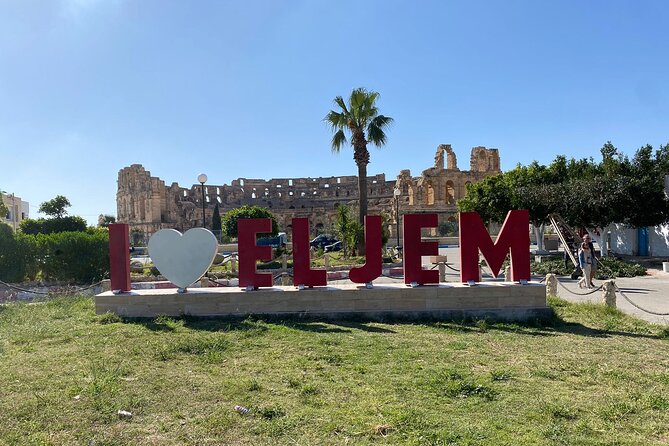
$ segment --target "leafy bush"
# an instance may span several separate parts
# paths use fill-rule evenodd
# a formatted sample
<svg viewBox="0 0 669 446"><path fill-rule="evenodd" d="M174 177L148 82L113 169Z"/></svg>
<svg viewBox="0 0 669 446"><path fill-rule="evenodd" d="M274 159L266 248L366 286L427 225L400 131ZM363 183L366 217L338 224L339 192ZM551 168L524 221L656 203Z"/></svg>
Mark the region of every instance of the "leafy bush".
<svg viewBox="0 0 669 446"><path fill-rule="evenodd" d="M540 275L545 275L550 273L560 275L569 275L573 272L574 268L571 263L567 266L565 266L565 261L561 258L545 258L540 262L531 262L531 270L533 274Z"/></svg>
<svg viewBox="0 0 669 446"><path fill-rule="evenodd" d="M625 261L624 260L612 257L604 257L599 259L601 264L598 266L596 278L599 279L605 279L613 277L633 277L646 275L646 268L638 264Z"/></svg>
<svg viewBox="0 0 669 446"><path fill-rule="evenodd" d="M603 257L599 259L600 264L597 270L596 279L605 279L615 277L633 277L646 275L646 268L638 264L612 257ZM531 262L531 270L533 274L540 275L545 275L549 273L560 275L569 275L573 272L574 268L571 263L566 267L563 259L553 258L549 259L545 259L541 262Z"/></svg>
<svg viewBox="0 0 669 446"><path fill-rule="evenodd" d="M82 217L76 216L66 216L66 217L46 219L42 218L38 219L25 219L20 224L21 233L34 235L41 234L49 234L63 232L82 232L87 230L87 226L86 222Z"/></svg>
<svg viewBox="0 0 669 446"><path fill-rule="evenodd" d="M457 222L448 221L443 223L439 224L438 231L440 236L457 236L459 231L459 227Z"/></svg>
<svg viewBox="0 0 669 446"><path fill-rule="evenodd" d="M80 232L68 232L49 234L40 234L36 236L39 253L39 262L40 268L45 278L59 281L79 283L91 283L101 279L106 275L109 269L109 237L106 231L99 230L92 233Z"/></svg>
<svg viewBox="0 0 669 446"><path fill-rule="evenodd" d="M0 280L7 282L20 282L27 278L34 278L37 271L37 266L35 258L36 250L36 244L34 238L20 234L14 234L10 226L0 222Z"/></svg>
<svg viewBox="0 0 669 446"><path fill-rule="evenodd" d="M364 240L364 229L361 223L355 219L349 206L341 205L337 209L334 225L334 229L337 236L342 240L344 257L348 257L350 255L355 255L357 246Z"/></svg>
<svg viewBox="0 0 669 446"><path fill-rule="evenodd" d="M231 210L225 213L221 219L224 232L231 237L237 237L237 223L238 219L249 218L271 218L272 222L272 231L270 235L278 235L278 224L274 216L268 209L256 206L246 205L239 208Z"/></svg>

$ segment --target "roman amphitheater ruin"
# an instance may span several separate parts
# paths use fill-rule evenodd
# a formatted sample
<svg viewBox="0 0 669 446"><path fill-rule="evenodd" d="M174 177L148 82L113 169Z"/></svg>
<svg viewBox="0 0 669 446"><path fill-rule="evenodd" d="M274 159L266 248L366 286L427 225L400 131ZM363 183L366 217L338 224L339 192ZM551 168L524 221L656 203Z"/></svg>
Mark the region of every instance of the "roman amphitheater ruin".
<svg viewBox="0 0 669 446"><path fill-rule="evenodd" d="M204 185L205 219L210 228L215 205L218 204L221 215L227 211L245 205L255 205L267 208L275 215L281 231L290 233L291 219L295 217L309 217L312 234L329 230L333 222L337 207L341 205L357 206L357 176L334 176L314 178L278 178L269 180L241 178L232 181L230 185ZM414 177L409 170L402 170L395 180L386 180L385 173L368 177L369 214L387 214L392 222L396 221L396 209L393 192L397 187L400 191L399 213L438 213L440 224L449 221L456 221L456 201L465 195L466 185L501 172L498 148L475 147L471 150L470 170L461 171L457 166L456 156L450 145L438 145L433 166L423 171L420 176ZM186 189L176 183L166 186L164 180L152 176L142 165L134 164L120 170L118 176L117 203L117 221L129 224L132 232L146 237L163 228L173 228L182 231L202 225L202 185L196 184ZM390 225L393 238L395 226Z"/></svg>

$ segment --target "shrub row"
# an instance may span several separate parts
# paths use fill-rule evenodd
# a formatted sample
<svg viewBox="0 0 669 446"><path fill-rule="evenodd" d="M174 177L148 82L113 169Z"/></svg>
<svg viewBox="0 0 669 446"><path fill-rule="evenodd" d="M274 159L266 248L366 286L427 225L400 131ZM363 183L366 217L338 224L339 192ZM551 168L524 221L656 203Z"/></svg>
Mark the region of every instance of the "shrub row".
<svg viewBox="0 0 669 446"><path fill-rule="evenodd" d="M646 275L646 268L638 264L612 257L603 257L599 259L600 265L597 271L596 279L602 280L614 277L633 277ZM541 262L531 262L531 270L533 274L544 275L551 273L559 275L569 275L574 271L574 267L570 264L566 266L563 259L553 258L551 259L545 259Z"/></svg>
<svg viewBox="0 0 669 446"><path fill-rule="evenodd" d="M90 229L85 232L63 232L59 233L30 235L18 233L14 234L8 226L0 224L0 280L7 282L20 282L27 279L34 280L39 274L42 279L71 283L85 284L92 283L101 279L107 275L109 267L108 231L104 229Z"/></svg>
<svg viewBox="0 0 669 446"><path fill-rule="evenodd" d="M65 216L67 217L44 219L45 218L35 219L27 219L22 221L20 225L21 231L22 233L31 235L56 233L65 232L83 232L87 230L87 226L86 222L82 217L76 216Z"/></svg>

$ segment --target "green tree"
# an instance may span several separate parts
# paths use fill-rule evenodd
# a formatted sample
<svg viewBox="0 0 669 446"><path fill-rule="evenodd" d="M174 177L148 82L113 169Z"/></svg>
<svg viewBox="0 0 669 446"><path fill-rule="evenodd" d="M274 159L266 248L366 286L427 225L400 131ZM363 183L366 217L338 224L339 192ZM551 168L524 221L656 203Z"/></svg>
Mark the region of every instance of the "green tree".
<svg viewBox="0 0 669 446"><path fill-rule="evenodd" d="M465 197L457 203L461 211L477 211L485 222L501 222L509 209L527 209L539 240L543 240L543 227L550 213L558 213L573 227L602 228L612 223L624 223L633 227L654 226L669 221L669 200L664 191L664 177L669 171L669 145L662 146L654 152L651 146L641 147L630 160L622 154L608 141L601 149L602 161L598 163L591 159L568 159L560 154L548 167L534 162L527 166L518 166L512 170L469 186Z"/></svg>
<svg viewBox="0 0 669 446"><path fill-rule="evenodd" d="M358 168L359 216L360 225L364 223L364 217L367 213L367 166L370 161L370 155L367 146L368 142L380 147L385 145L387 139L385 131L392 122L392 118L379 114L376 102L379 96L378 92L368 91L363 88L357 88L352 91L347 104L340 95L333 100L339 111L332 110L325 116L324 120L331 128L334 133L331 142L332 151L338 153L347 142L346 132L350 133L350 142L354 152L354 160Z"/></svg>
<svg viewBox="0 0 669 446"><path fill-rule="evenodd" d="M502 173L497 175L487 177L481 181L468 185L465 197L457 201L457 205L460 211L465 212L477 212L486 224L493 222L503 222L509 209L513 209L513 195L512 190Z"/></svg>
<svg viewBox="0 0 669 446"><path fill-rule="evenodd" d="M70 201L65 197L61 195L57 195L56 197L51 200L41 203L38 211L47 215L54 218L60 218L64 217L67 213L66 207L71 207Z"/></svg>
<svg viewBox="0 0 669 446"><path fill-rule="evenodd" d="M257 206L246 205L232 210L225 213L222 218L222 227L228 237L237 237L237 223L238 219L249 218L271 218L272 222L272 230L271 235L278 235L278 224L275 217L268 209Z"/></svg>
<svg viewBox="0 0 669 446"><path fill-rule="evenodd" d="M355 248L362 242L363 236L363 226L351 216L351 208L345 205L339 205L337 209L333 227L336 235L342 242L343 253L344 257L347 257L355 252Z"/></svg>
<svg viewBox="0 0 669 446"><path fill-rule="evenodd" d="M216 203L213 214L212 219L212 231L218 236L220 236L222 229L222 225L220 213L219 205L220 204Z"/></svg>
<svg viewBox="0 0 669 446"><path fill-rule="evenodd" d="M1 195L0 197L0 218L3 218L8 214L9 210L8 208L3 201ZM0 195L2 192L3 191L0 191Z"/></svg>

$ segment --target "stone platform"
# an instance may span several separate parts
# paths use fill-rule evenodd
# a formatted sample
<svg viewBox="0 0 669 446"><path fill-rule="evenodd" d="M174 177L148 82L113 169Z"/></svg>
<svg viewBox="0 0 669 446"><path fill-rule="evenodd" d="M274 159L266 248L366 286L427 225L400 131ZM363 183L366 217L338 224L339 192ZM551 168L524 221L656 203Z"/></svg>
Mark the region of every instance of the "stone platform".
<svg viewBox="0 0 669 446"><path fill-rule="evenodd" d="M152 318L160 315L175 316L217 317L253 315L291 315L333 318L355 315L373 319L387 317L407 317L414 318L427 317L461 319L467 317L488 317L500 320L523 320L551 315L546 300L546 289L543 284L532 282L525 285L506 282L489 282L470 287L459 283L422 286L414 288L401 284L379 284L370 289L354 284L299 290L292 286L277 287L248 291L238 288L194 288L183 294L179 294L173 289L160 289L138 290L125 294L115 295L107 291L96 296L96 314L111 312L126 317Z"/></svg>

